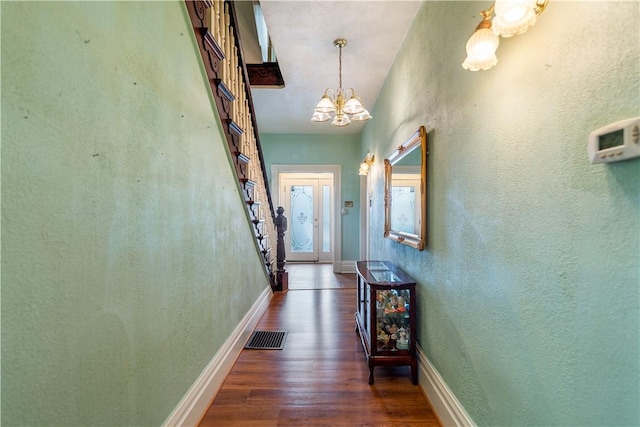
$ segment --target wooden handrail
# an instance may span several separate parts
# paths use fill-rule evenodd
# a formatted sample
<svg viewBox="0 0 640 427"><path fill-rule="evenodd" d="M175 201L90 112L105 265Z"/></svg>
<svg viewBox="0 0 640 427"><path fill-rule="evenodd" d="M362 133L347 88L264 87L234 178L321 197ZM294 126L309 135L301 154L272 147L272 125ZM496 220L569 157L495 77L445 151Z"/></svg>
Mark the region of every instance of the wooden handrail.
<svg viewBox="0 0 640 427"><path fill-rule="evenodd" d="M233 162L236 175L240 185L250 221L253 225L257 248L263 258L265 269L271 281L272 289L276 290L277 279L271 249L272 240L276 237L275 223L276 217L268 184L268 178L258 132L257 122L254 111L247 69L242 53L242 45L237 30L235 8L232 1L218 0L185 0L198 46L216 105Z"/></svg>

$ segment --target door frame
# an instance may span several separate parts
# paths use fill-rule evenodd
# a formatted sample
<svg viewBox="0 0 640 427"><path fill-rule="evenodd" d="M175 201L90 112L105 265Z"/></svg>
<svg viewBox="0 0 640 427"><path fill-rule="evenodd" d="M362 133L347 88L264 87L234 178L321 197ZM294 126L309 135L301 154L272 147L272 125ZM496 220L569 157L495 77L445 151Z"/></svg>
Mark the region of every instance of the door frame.
<svg viewBox="0 0 640 427"><path fill-rule="evenodd" d="M359 246L361 260L365 260L369 259L370 251L370 244L369 235L371 215L371 191L370 187L371 183L369 174L360 177L360 248Z"/></svg>
<svg viewBox="0 0 640 427"><path fill-rule="evenodd" d="M329 173L333 175L333 218L334 216L333 255L332 266L335 273L341 273L341 261L342 257L341 252L341 226L342 222L341 211L341 165L305 165L283 164L272 164L271 169L271 194L273 202L276 207L281 206L281 203L279 199L280 173Z"/></svg>

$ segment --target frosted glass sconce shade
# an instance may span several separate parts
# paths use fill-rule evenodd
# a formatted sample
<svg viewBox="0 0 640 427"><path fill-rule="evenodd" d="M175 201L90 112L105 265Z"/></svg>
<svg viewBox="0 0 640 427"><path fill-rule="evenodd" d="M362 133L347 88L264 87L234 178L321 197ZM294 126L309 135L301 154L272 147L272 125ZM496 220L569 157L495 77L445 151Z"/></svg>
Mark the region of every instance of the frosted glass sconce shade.
<svg viewBox="0 0 640 427"><path fill-rule="evenodd" d="M367 154L360 165L359 170L359 175L368 175L369 171L375 160L375 156L373 156L369 153L367 153Z"/></svg>
<svg viewBox="0 0 640 427"><path fill-rule="evenodd" d="M491 30L491 21L484 19L475 32L468 41L466 45L467 56L462 65L464 68L471 71L486 70L491 68L497 64L498 60L495 53L499 44L499 38Z"/></svg>
<svg viewBox="0 0 640 427"><path fill-rule="evenodd" d="M536 23L537 16L545 10L548 0L497 0L488 10L480 12L484 19L476 28L475 32L466 44L467 57L461 66L469 71L487 70L496 65L498 61L495 52L499 44L499 36L508 37L521 34ZM495 11L495 16L492 20L491 16Z"/></svg>
<svg viewBox="0 0 640 427"><path fill-rule="evenodd" d="M496 0L495 5L495 16L493 20L492 30L497 36L508 37L521 34L531 27L536 23L536 0Z"/></svg>

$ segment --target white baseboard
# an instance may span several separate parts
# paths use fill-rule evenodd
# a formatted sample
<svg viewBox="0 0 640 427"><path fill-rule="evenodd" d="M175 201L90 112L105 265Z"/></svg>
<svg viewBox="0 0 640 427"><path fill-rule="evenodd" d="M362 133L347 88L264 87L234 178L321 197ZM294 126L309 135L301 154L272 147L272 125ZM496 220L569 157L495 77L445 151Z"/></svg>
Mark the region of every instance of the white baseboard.
<svg viewBox="0 0 640 427"><path fill-rule="evenodd" d="M428 398L433 410L437 415L443 426L475 427L475 424L464 408L447 385L420 346L417 346L417 353L419 368L419 384L425 394Z"/></svg>
<svg viewBox="0 0 640 427"><path fill-rule="evenodd" d="M262 315L266 310L273 295L270 287L264 291L221 347L176 407L165 421L162 427L188 427L197 425L215 397Z"/></svg>

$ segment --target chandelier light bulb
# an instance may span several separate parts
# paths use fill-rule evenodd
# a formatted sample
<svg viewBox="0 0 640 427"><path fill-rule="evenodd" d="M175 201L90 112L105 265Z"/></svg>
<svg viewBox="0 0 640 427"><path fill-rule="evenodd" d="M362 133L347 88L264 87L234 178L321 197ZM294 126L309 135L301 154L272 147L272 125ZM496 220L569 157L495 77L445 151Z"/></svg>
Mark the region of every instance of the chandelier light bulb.
<svg viewBox="0 0 640 427"><path fill-rule="evenodd" d="M328 121L331 117L329 113L324 113L316 111L315 111L312 117L311 116L311 121L316 122L323 122Z"/></svg>
<svg viewBox="0 0 640 427"><path fill-rule="evenodd" d="M352 115L352 117L351 117L353 121L366 121L372 118L372 117L369 112L365 109L363 109L363 111L357 114Z"/></svg>
<svg viewBox="0 0 640 427"><path fill-rule="evenodd" d="M353 93L349 100L345 105L343 109L345 113L353 115L354 114L358 114L364 111L364 108L359 97L355 95L354 89L348 89Z"/></svg>
<svg viewBox="0 0 640 427"><path fill-rule="evenodd" d="M345 114L344 113L340 113L335 116L335 117L331 124L335 126L341 127L349 125L351 122L350 118Z"/></svg>
<svg viewBox="0 0 640 427"><path fill-rule="evenodd" d="M331 113L335 112L335 107L333 102L328 93L331 89L327 89L327 90L321 99L321 100L317 105L314 111L320 113Z"/></svg>

